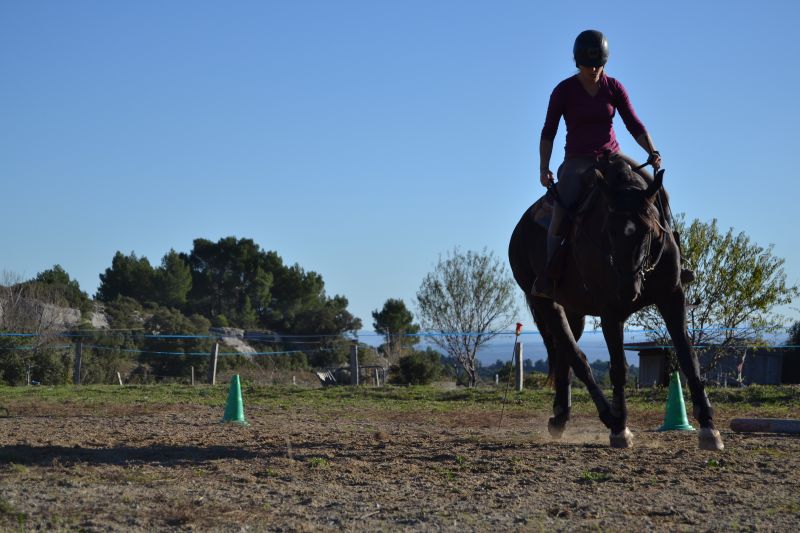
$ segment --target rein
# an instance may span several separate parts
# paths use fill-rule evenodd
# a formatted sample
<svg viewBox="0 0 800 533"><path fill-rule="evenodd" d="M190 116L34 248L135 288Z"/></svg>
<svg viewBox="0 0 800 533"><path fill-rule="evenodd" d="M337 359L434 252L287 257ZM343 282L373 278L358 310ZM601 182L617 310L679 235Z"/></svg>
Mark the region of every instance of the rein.
<svg viewBox="0 0 800 533"><path fill-rule="evenodd" d="M658 239L661 243L657 257L652 261L651 251L653 230L650 230L647 235L646 239L647 239L645 258L637 274L641 277L643 282L646 278L646 275L655 270L663 254L664 250L663 235Z"/></svg>
<svg viewBox="0 0 800 533"><path fill-rule="evenodd" d="M579 220L580 208L573 208L566 206L560 197L555 184L548 187L548 193L564 211L565 216L572 222L574 234L582 236L585 240L596 248L601 254L607 258L611 266L614 267L615 261L613 251L608 251L586 232ZM657 256L653 259L652 254L653 235L654 229L649 229L646 238L646 250L644 259L636 274L644 282L648 274L654 271L660 261L664 251L664 235L660 236L658 240L660 244ZM665 217L660 195L657 191L656 198L661 216ZM653 163L649 157L646 162L634 168L636 172ZM657 223L664 234L669 233L658 219Z"/></svg>

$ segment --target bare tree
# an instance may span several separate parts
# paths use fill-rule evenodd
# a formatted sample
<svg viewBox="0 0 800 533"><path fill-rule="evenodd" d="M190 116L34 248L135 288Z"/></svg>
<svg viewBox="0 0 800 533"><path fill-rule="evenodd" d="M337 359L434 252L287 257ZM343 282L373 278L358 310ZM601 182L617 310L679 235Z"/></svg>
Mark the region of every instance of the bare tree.
<svg viewBox="0 0 800 533"><path fill-rule="evenodd" d="M0 331L9 333L29 335L22 344L18 338L5 338L0 345L0 349L10 350L23 354L21 360L28 368L41 352L52 348L66 324L76 321L80 316L80 311L64 308L66 302L58 292L46 284L23 282L18 275L4 271L0 283Z"/></svg>
<svg viewBox="0 0 800 533"><path fill-rule="evenodd" d="M476 356L479 348L512 324L517 310L514 296L515 285L506 268L492 253L470 251L463 253L456 248L445 259L440 258L433 271L425 277L417 293L418 314L423 329L435 332L432 341L447 352L449 356L457 360L468 376L468 383L471 388L477 383Z"/></svg>

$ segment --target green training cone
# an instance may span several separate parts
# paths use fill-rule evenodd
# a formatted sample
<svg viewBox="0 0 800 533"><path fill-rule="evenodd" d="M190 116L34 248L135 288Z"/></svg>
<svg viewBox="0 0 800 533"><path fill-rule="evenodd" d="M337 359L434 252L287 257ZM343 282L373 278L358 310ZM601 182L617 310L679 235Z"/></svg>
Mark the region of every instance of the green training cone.
<svg viewBox="0 0 800 533"><path fill-rule="evenodd" d="M671 376L664 422L658 431L668 431L675 430L688 431L696 429L689 424L687 417L679 374L676 370Z"/></svg>
<svg viewBox="0 0 800 533"><path fill-rule="evenodd" d="M230 422L242 425L249 425L249 423L245 420L239 375L234 375L231 380L226 407L222 422Z"/></svg>

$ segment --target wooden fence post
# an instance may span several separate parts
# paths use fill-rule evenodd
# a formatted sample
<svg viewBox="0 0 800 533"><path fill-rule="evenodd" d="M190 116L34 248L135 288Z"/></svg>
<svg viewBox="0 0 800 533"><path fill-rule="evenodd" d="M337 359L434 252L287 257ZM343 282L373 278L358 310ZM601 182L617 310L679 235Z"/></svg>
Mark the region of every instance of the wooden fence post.
<svg viewBox="0 0 800 533"><path fill-rule="evenodd" d="M214 346L211 351L210 356L208 375L208 383L215 386L216 378L216 373L218 357L219 349L219 343L215 342Z"/></svg>
<svg viewBox="0 0 800 533"><path fill-rule="evenodd" d="M523 391L524 385L523 356L523 350L522 343L518 341L515 344L514 356L515 362L515 383L517 392Z"/></svg>
<svg viewBox="0 0 800 533"><path fill-rule="evenodd" d="M195 384L195 371L194 366L191 366L191 385L194 386Z"/></svg>
<svg viewBox="0 0 800 533"><path fill-rule="evenodd" d="M75 353L73 373L73 382L76 386L81 384L81 375L82 353L82 340L78 340L78 341L75 347Z"/></svg>
<svg viewBox="0 0 800 533"><path fill-rule="evenodd" d="M350 362L351 384L354 385L359 385L359 375L358 352L358 345L354 342L351 347Z"/></svg>

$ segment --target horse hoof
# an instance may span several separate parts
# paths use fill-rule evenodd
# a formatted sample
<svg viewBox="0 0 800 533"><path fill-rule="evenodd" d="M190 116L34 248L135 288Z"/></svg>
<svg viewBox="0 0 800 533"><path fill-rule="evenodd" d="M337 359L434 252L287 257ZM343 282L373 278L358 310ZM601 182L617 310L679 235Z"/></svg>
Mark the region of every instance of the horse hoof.
<svg viewBox="0 0 800 533"><path fill-rule="evenodd" d="M701 428L698 434L699 442L699 450L716 451L722 451L724 447L719 431L711 428Z"/></svg>
<svg viewBox="0 0 800 533"><path fill-rule="evenodd" d="M552 417L548 422L548 430L552 438L557 440L561 438L565 428L565 425L559 425L554 423Z"/></svg>
<svg viewBox="0 0 800 533"><path fill-rule="evenodd" d="M632 446L633 440L633 435L626 426L624 430L616 434L612 432L610 435L610 444L612 448L628 448Z"/></svg>

